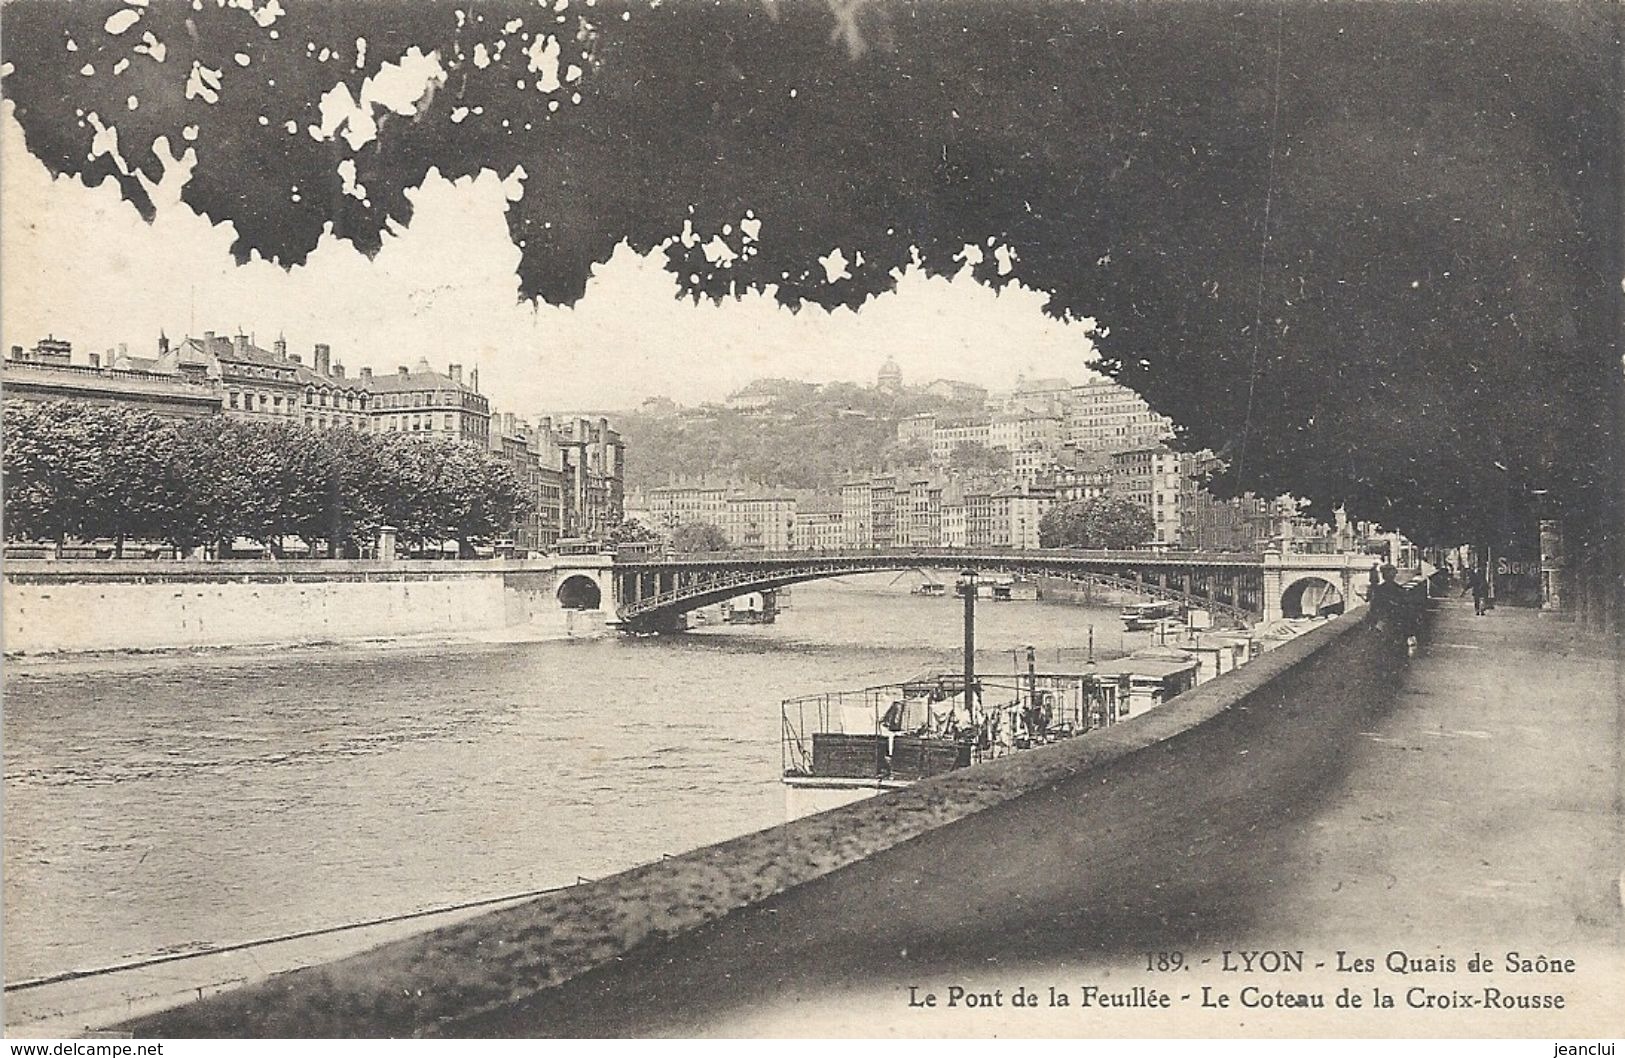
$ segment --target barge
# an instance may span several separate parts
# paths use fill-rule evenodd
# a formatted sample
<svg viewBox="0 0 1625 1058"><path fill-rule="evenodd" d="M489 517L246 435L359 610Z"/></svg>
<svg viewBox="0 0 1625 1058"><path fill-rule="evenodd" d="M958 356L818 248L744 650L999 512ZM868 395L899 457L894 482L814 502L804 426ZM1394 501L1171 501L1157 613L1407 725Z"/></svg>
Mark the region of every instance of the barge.
<svg viewBox="0 0 1625 1058"><path fill-rule="evenodd" d="M968 704L963 673L927 673L906 682L790 698L781 703L782 771L788 819L799 818L1009 754L1081 736L1138 715L1195 685L1200 664L1194 657L1173 651L1142 651L1130 657L1092 667L1090 671L975 675Z"/></svg>

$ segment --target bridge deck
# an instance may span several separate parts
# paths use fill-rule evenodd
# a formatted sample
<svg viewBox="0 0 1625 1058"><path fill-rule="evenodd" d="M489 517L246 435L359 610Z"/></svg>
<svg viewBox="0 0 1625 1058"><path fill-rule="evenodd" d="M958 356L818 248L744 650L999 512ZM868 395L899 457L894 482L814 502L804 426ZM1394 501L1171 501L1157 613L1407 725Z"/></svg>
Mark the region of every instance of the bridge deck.
<svg viewBox="0 0 1625 1058"><path fill-rule="evenodd" d="M673 555L660 558L645 557L615 558L616 570L643 570L711 567L734 565L798 565L844 559L898 559L919 560L940 559L945 568L987 566L991 567L1023 562L1094 562L1113 564L1262 568L1264 561L1262 554L1233 552L1177 552L1002 548L974 549L951 548L893 548L885 549L853 549L780 552L729 551Z"/></svg>
<svg viewBox="0 0 1625 1058"><path fill-rule="evenodd" d="M991 548L892 548L855 550L784 552L719 552L655 558L617 555L615 569L618 616L625 627L651 628L681 612L750 591L771 589L811 579L905 569L967 569L982 573L1071 576L1111 582L1115 578L1134 582L1118 586L1160 597L1184 598L1232 617L1244 618L1270 612L1259 591L1269 566L1266 556L1230 553ZM1322 558L1342 576L1348 560L1344 555Z"/></svg>

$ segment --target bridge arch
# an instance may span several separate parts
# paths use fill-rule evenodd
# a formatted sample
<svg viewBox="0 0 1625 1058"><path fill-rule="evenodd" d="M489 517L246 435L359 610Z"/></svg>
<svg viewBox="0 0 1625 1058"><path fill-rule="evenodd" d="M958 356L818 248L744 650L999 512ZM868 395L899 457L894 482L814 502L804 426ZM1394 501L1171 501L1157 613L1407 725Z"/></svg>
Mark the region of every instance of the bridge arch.
<svg viewBox="0 0 1625 1058"><path fill-rule="evenodd" d="M597 582L592 577L578 573L567 576L560 584L557 593L558 601L563 608L570 610L599 610L603 603L602 592Z"/></svg>
<svg viewBox="0 0 1625 1058"><path fill-rule="evenodd" d="M1297 578L1285 587L1281 594L1280 605L1282 616L1289 618L1314 617L1344 612L1347 602L1338 586L1320 576L1308 575Z"/></svg>
<svg viewBox="0 0 1625 1058"><path fill-rule="evenodd" d="M1261 592L1261 561L1258 555L1001 549L910 548L776 553L729 553L615 561L614 588L618 624L627 631L662 631L681 626L681 613L742 594L845 574L925 568L953 571L972 569L984 574L997 573L1085 576L1151 597L1185 600L1224 616L1242 619L1256 618L1265 604Z"/></svg>

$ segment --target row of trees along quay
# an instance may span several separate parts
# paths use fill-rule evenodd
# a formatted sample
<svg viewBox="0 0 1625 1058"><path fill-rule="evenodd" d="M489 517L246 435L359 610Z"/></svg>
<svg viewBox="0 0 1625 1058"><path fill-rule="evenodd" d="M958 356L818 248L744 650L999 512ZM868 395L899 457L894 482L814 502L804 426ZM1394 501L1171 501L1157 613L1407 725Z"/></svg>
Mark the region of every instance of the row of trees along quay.
<svg viewBox="0 0 1625 1058"><path fill-rule="evenodd" d="M39 403L8 399L4 404L3 449L0 460L7 540L115 540L120 556L127 540L162 540L183 551L245 538L260 542L280 558L287 538L326 542L331 557L358 556L384 525L394 526L401 541L412 549L457 540L462 555L503 535L529 508L513 472L492 454L464 442L395 433L369 434L345 428L311 429L296 424L245 422L218 416L176 421L138 410L62 401Z"/></svg>

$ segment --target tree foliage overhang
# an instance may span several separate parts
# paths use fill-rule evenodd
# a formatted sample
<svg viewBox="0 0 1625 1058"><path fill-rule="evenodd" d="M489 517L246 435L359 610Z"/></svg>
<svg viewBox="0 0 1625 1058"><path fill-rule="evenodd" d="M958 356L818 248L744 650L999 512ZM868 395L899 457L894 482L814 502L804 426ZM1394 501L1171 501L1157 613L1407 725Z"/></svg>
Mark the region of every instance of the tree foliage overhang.
<svg viewBox="0 0 1625 1058"><path fill-rule="evenodd" d="M641 251L663 246L687 294L719 298L744 287L773 287L782 302L856 305L889 289L901 264L953 273L965 244L1015 249L976 268L990 285L1015 280L1052 294L1051 313L1101 321L1103 366L1181 424L1183 443L1229 450L1231 487L1290 492L1436 540L1476 537L1527 495L1595 522L1616 481L1621 137L1618 9L1607 2L1223 3L730 0L719 4L290 2L22 3L6 7L6 87L32 151L55 172L118 180L136 208L152 210L141 180L161 173L154 140L199 153L184 200L204 216L236 225L238 253L300 264L327 226L368 253L413 211L406 194L433 167L446 176L524 171L524 193L508 213L524 296L571 303L621 240ZM440 68L433 89L404 109L371 103L365 83L414 49ZM852 275L831 283L817 259L839 247ZM340 83L366 114L334 129ZM97 126L117 128L122 163L96 149Z"/></svg>

